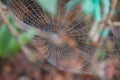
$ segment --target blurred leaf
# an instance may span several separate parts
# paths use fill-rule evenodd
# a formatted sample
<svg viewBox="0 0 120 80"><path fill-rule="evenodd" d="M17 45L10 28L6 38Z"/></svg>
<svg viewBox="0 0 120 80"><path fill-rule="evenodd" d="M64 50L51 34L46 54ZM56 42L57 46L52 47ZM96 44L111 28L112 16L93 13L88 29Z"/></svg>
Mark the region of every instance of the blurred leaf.
<svg viewBox="0 0 120 80"><path fill-rule="evenodd" d="M105 29L100 32L100 35L104 38L105 38L109 35L110 29L110 27L106 27Z"/></svg>
<svg viewBox="0 0 120 80"><path fill-rule="evenodd" d="M70 10L75 6L80 3L81 0L70 0L65 6L66 9L69 10Z"/></svg>
<svg viewBox="0 0 120 80"><path fill-rule="evenodd" d="M11 55L18 51L20 48L15 39L11 38L9 41L9 43L5 52L7 55L6 55L7 57L8 53L12 53L9 55Z"/></svg>
<svg viewBox="0 0 120 80"><path fill-rule="evenodd" d="M94 17L96 22L100 22L102 19L100 9L100 7L99 7L95 9L95 13Z"/></svg>
<svg viewBox="0 0 120 80"><path fill-rule="evenodd" d="M11 16L8 16L9 23L10 23L14 30L18 33L19 32L17 27L15 23L15 19Z"/></svg>
<svg viewBox="0 0 120 80"><path fill-rule="evenodd" d="M92 0L84 0L82 3L82 8L83 12L85 12L87 14L92 14L94 10L94 6Z"/></svg>
<svg viewBox="0 0 120 80"><path fill-rule="evenodd" d="M4 24L2 24L0 28L0 54L4 53L4 52L6 48L8 43L11 36L11 35L6 25Z"/></svg>
<svg viewBox="0 0 120 80"><path fill-rule="evenodd" d="M111 0L102 0L102 2L104 5L105 9L104 10L105 14L108 14L109 13L110 1Z"/></svg>
<svg viewBox="0 0 120 80"><path fill-rule="evenodd" d="M98 59L101 60L105 58L106 54L105 50L102 50L102 48L99 52Z"/></svg>
<svg viewBox="0 0 120 80"><path fill-rule="evenodd" d="M26 44L34 37L35 33L35 31L34 30L31 30L27 31L27 32L20 35L19 37L19 41L20 41L24 44Z"/></svg>
<svg viewBox="0 0 120 80"><path fill-rule="evenodd" d="M58 0L36 0L41 7L50 14L50 15L55 16L55 15L57 11L57 6Z"/></svg>
<svg viewBox="0 0 120 80"><path fill-rule="evenodd" d="M101 21L102 17L101 16L101 9L99 8L101 8L100 4L100 0L82 0L82 5L81 3L82 7L82 11L88 15L94 16L93 17L96 22L97 22Z"/></svg>

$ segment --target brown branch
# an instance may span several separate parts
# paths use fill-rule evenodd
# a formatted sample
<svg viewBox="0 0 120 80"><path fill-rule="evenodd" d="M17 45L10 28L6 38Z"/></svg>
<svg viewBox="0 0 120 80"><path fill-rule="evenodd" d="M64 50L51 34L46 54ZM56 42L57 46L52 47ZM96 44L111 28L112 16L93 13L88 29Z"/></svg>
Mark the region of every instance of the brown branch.
<svg viewBox="0 0 120 80"><path fill-rule="evenodd" d="M119 0L111 0L110 11L108 15L106 16L106 20L111 20L112 16L113 18L114 11L116 7L116 5L118 1Z"/></svg>
<svg viewBox="0 0 120 80"><path fill-rule="evenodd" d="M113 22L109 20L108 23L110 25L113 27L120 27L120 22L115 22L117 21Z"/></svg>
<svg viewBox="0 0 120 80"><path fill-rule="evenodd" d="M99 28L103 29L107 26L111 26L110 22L113 16L114 11L118 0L111 0L110 10L108 14L102 18L104 19L99 23L97 24L101 24L99 26ZM101 48L101 43L103 43L104 39L105 38L100 38L100 40L98 40L102 42L99 42L98 42L97 46L95 47L97 47L94 55L93 56L92 62L95 63L97 63L97 61L99 53L98 53ZM91 68L94 69L94 67L98 66L94 64L93 65L92 63ZM95 70L95 72L96 72L96 71Z"/></svg>
<svg viewBox="0 0 120 80"><path fill-rule="evenodd" d="M120 28L120 22L113 22L110 24L116 27L117 26L118 27L119 26Z"/></svg>

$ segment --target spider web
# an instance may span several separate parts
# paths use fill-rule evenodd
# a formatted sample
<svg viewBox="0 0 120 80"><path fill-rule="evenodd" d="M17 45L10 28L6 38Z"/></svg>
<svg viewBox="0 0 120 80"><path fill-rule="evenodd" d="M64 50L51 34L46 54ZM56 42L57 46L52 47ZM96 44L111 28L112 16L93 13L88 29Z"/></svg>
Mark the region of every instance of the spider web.
<svg viewBox="0 0 120 80"><path fill-rule="evenodd" d="M22 24L23 26L27 25L31 27L27 28L29 27L24 27L25 31L26 30L34 28L36 29L38 35L32 40L33 44L37 49L40 53L40 54L44 54L45 57L48 62L49 62L57 68L62 70L69 71L77 73L95 73L98 67L99 63L98 59L96 62L97 55L95 58L95 55L98 49L97 48L89 39L89 37L88 37L91 25L89 20L86 16L81 10L80 6L76 6L75 8L70 11L67 11L64 7L66 2L63 0L59 0L57 15L54 17L49 15L41 8L39 6L35 1L36 0L7 0L6 4L14 14L16 17L18 19L23 22ZM115 38L114 35L112 35L111 36L112 32L109 37L107 37L103 42L102 40L100 41L99 50L101 49L105 51L106 53L106 57L105 59L106 61L109 56L114 56L118 57L119 53L119 46L120 42L119 38ZM39 33L39 29L40 30L47 32L53 39L57 39L60 37L55 35L60 35L67 45L59 46L55 45L54 42L51 41L51 39L44 37L46 38L40 37L43 36Z"/></svg>

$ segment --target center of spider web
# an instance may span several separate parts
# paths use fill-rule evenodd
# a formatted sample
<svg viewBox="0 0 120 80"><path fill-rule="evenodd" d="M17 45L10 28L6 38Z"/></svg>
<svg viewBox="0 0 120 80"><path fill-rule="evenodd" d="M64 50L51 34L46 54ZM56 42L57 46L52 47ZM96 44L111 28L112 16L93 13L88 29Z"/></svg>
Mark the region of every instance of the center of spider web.
<svg viewBox="0 0 120 80"><path fill-rule="evenodd" d="M53 34L48 34L50 35L50 39L51 43L58 47L63 47L64 45L64 41L60 36L55 33L51 33Z"/></svg>

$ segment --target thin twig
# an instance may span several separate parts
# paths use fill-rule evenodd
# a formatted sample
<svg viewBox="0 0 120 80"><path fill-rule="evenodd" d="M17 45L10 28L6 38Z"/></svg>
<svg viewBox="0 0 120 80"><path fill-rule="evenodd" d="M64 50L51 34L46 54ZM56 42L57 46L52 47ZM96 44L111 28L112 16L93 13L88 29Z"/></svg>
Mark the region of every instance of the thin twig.
<svg viewBox="0 0 120 80"><path fill-rule="evenodd" d="M120 27L120 22L118 22L114 21L116 22L108 21L108 24L112 26L113 27Z"/></svg>
<svg viewBox="0 0 120 80"><path fill-rule="evenodd" d="M120 27L120 22L112 22L112 24L111 25L119 27L118 26Z"/></svg>
<svg viewBox="0 0 120 80"><path fill-rule="evenodd" d="M114 12L114 11L116 7L116 5L118 1L119 0L111 0L110 12L109 13L106 18L107 22L109 19L110 21L113 16Z"/></svg>
<svg viewBox="0 0 120 80"><path fill-rule="evenodd" d="M101 24L103 24L98 26L99 27L103 28L102 29L106 27L107 26L111 26L111 24L109 24L113 16L114 11L118 0L111 0L110 11L109 12L103 19L100 23ZM93 61L91 62L96 63L98 58L99 53L97 52L99 52L101 47L101 43L105 42L104 41L104 38L100 38L100 40L98 40L102 42L99 42L98 42L95 54L93 56ZM92 63L91 68L95 69L94 68L94 67L98 66L93 64ZM98 22L98 24L99 24L99 23Z"/></svg>

